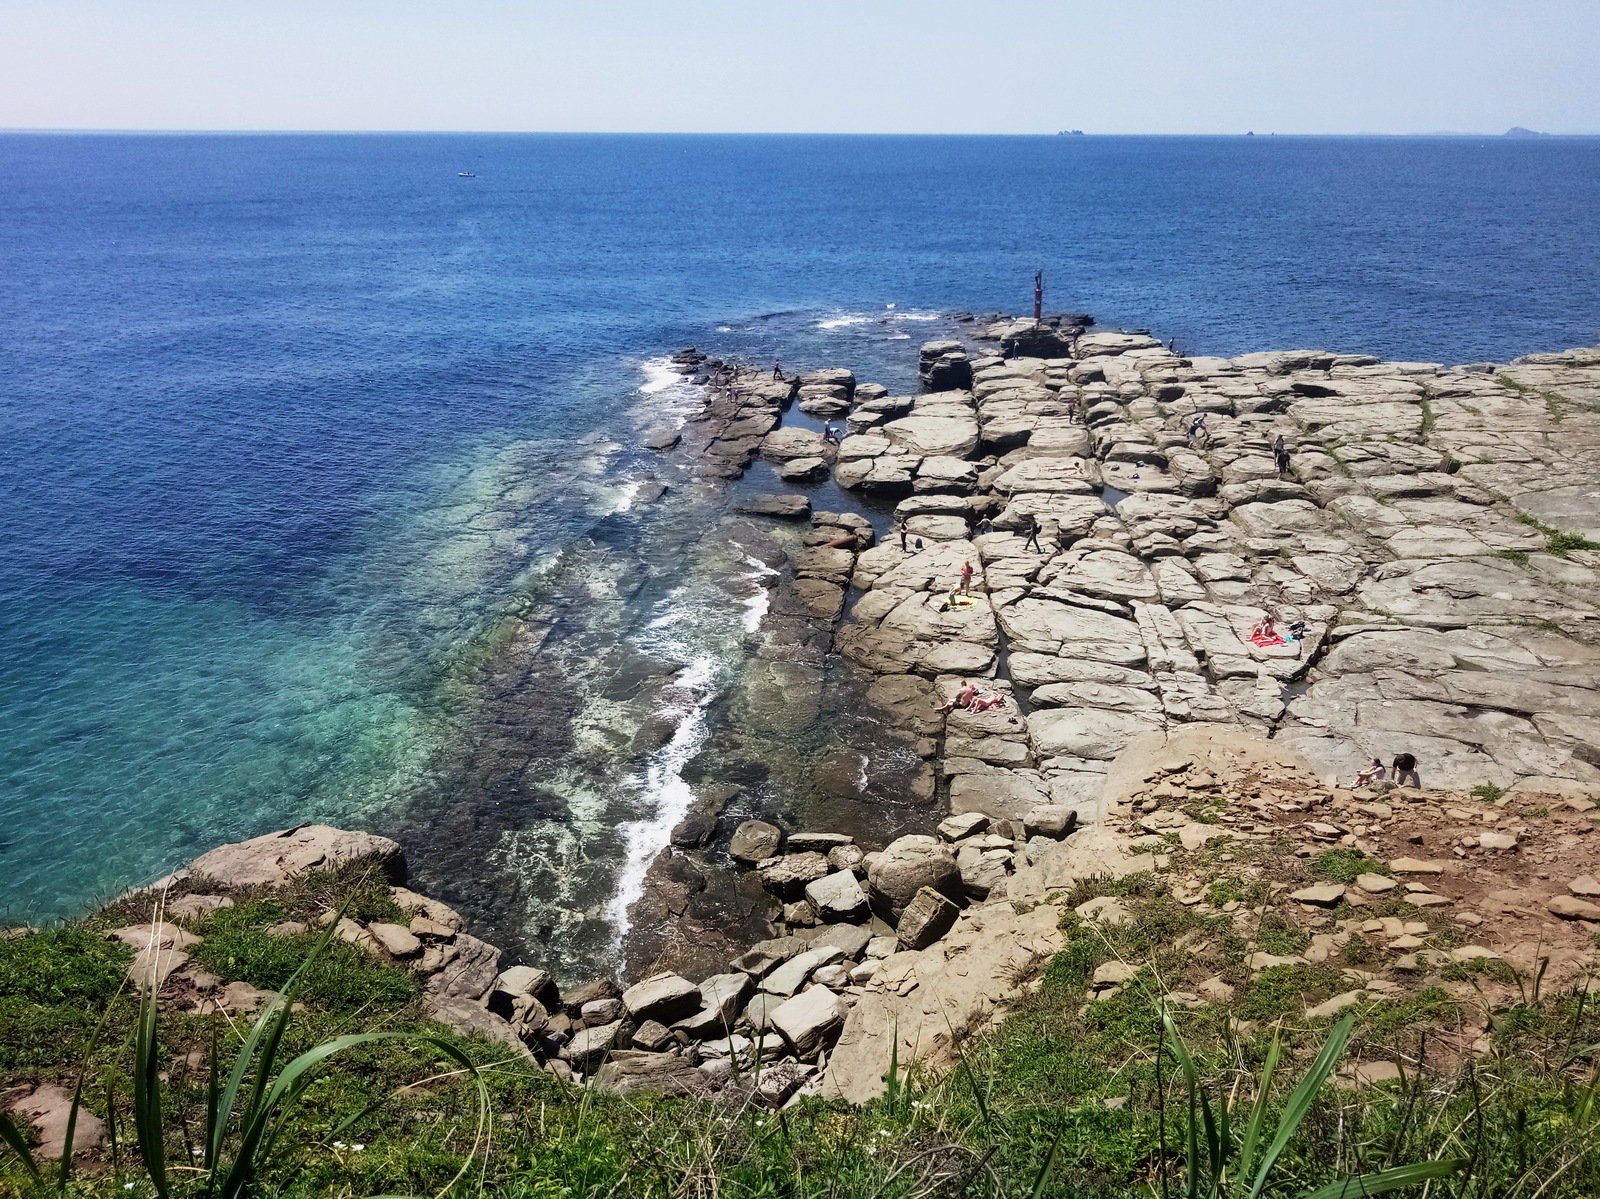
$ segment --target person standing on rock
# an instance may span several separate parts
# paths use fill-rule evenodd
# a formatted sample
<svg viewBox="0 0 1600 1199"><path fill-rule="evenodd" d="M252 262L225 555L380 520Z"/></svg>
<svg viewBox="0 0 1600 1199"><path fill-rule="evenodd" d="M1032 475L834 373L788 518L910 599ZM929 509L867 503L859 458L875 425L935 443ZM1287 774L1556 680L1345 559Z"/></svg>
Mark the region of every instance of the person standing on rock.
<svg viewBox="0 0 1600 1199"><path fill-rule="evenodd" d="M784 377L781 368L781 361L775 359L772 375L773 380L778 381L783 381Z"/></svg>
<svg viewBox="0 0 1600 1199"><path fill-rule="evenodd" d="M896 529L898 533L900 543L900 547L903 553L909 552L907 543L908 533L906 522L904 517L900 517L896 524Z"/></svg>
<svg viewBox="0 0 1600 1199"><path fill-rule="evenodd" d="M1066 414L1069 423L1075 423L1078 415L1079 402L1076 394L1068 397Z"/></svg>
<svg viewBox="0 0 1600 1199"><path fill-rule="evenodd" d="M1191 422L1188 431L1188 442L1192 446L1208 436L1208 432L1206 428L1206 412L1197 414Z"/></svg>
<svg viewBox="0 0 1600 1199"><path fill-rule="evenodd" d="M1030 514L1028 518L1027 538L1024 549L1042 553L1039 543L1039 535L1042 527L1036 515Z"/></svg>
<svg viewBox="0 0 1600 1199"><path fill-rule="evenodd" d="M1392 776L1395 786L1402 786L1407 785L1406 780L1410 780L1409 786L1420 788L1420 777L1417 770L1417 762L1415 756L1409 753L1402 753L1395 756L1392 763Z"/></svg>
<svg viewBox="0 0 1600 1199"><path fill-rule="evenodd" d="M976 523L973 532L973 536L980 536L993 532L993 523L991 518L985 516Z"/></svg>
<svg viewBox="0 0 1600 1199"><path fill-rule="evenodd" d="M1278 434L1274 444L1274 452L1277 470L1280 475L1288 473L1290 466L1290 457L1283 434Z"/></svg>
<svg viewBox="0 0 1600 1199"><path fill-rule="evenodd" d="M960 593L969 593L974 573L974 569L970 561L965 562L960 572Z"/></svg>

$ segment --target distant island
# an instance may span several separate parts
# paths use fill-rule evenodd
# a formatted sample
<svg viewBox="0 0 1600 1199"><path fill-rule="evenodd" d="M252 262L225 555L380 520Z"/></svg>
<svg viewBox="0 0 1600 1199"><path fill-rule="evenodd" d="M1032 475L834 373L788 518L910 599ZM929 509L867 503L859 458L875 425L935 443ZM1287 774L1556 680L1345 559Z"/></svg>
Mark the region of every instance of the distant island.
<svg viewBox="0 0 1600 1199"><path fill-rule="evenodd" d="M1509 129L1504 135L1507 137L1539 137L1550 136L1549 134L1538 131L1531 130L1520 126L1516 126Z"/></svg>
<svg viewBox="0 0 1600 1199"><path fill-rule="evenodd" d="M1084 130L1078 129L1074 129L1072 130L1066 130L1058 131L1058 136L1085 136Z"/></svg>

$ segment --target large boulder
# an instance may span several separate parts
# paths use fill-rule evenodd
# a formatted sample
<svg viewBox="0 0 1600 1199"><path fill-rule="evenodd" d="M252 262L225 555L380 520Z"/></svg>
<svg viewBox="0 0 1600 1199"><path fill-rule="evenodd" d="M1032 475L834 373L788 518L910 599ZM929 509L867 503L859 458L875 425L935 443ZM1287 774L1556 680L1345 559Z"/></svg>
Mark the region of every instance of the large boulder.
<svg viewBox="0 0 1600 1199"><path fill-rule="evenodd" d="M739 861L752 864L776 855L783 839L782 829L763 821L749 820L742 823L736 828L729 846L730 856Z"/></svg>
<svg viewBox="0 0 1600 1199"><path fill-rule="evenodd" d="M332 869L356 862L367 862L391 884L404 884L407 873L405 857L399 844L387 838L314 824L269 833L243 842L220 846L199 857L173 878L207 877L231 888L267 887L278 888L312 869Z"/></svg>
<svg viewBox="0 0 1600 1199"><path fill-rule="evenodd" d="M750 975L740 971L711 976L703 980L699 986L702 1006L698 1012L678 1022L675 1026L697 1039L727 1036L752 986Z"/></svg>
<svg viewBox="0 0 1600 1199"><path fill-rule="evenodd" d="M630 1016L638 1021L653 1019L665 1025L694 1014L702 1008L702 995L699 987L678 975L671 973L662 973L636 984L622 994L622 1001Z"/></svg>
<svg viewBox="0 0 1600 1199"><path fill-rule="evenodd" d="M714 1081L679 1054L630 1051L615 1052L595 1073L592 1083L596 1089L618 1094L655 1093L670 1097L703 1098L715 1091Z"/></svg>
<svg viewBox="0 0 1600 1199"><path fill-rule="evenodd" d="M960 914L960 908L943 895L928 886L918 891L901 915L897 930L899 944L902 950L919 951L926 948L944 936L954 925Z"/></svg>
<svg viewBox="0 0 1600 1199"><path fill-rule="evenodd" d="M773 1010L769 1017L771 1024L783 1037L798 1058L805 1059L813 1056L835 1037L844 1024L846 1009L840 998L827 988L818 986L790 999Z"/></svg>
<svg viewBox="0 0 1600 1199"><path fill-rule="evenodd" d="M959 867L949 848L933 836L909 835L891 842L868 869L869 897L874 911L891 924L896 923L920 890L927 887L958 903L964 895Z"/></svg>
<svg viewBox="0 0 1600 1199"><path fill-rule="evenodd" d="M851 870L841 870L806 884L805 895L820 920L828 922L853 922L867 916L868 898Z"/></svg>

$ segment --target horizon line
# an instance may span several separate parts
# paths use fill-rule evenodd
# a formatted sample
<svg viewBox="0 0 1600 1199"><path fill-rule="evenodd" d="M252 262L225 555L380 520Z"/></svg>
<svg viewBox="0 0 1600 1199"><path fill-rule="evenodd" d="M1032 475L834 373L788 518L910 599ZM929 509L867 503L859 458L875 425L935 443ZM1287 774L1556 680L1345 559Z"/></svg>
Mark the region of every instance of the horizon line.
<svg viewBox="0 0 1600 1199"><path fill-rule="evenodd" d="M1524 132L1442 131L1395 133L1363 131L1309 133L1269 131L1094 133L1087 131L991 132L729 131L474 129L381 129L146 128L41 126L0 126L0 134L60 135L309 136L460 136L781 137L926 137L1021 138L1091 137L1106 138L1226 138L1240 137L1331 138L1489 138L1521 142L1545 138L1600 138L1600 132Z"/></svg>

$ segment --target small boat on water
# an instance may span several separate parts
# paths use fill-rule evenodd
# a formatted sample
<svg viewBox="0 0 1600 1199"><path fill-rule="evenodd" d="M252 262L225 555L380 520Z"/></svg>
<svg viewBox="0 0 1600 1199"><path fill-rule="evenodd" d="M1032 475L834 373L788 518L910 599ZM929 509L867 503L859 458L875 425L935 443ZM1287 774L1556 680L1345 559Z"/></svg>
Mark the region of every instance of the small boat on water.
<svg viewBox="0 0 1600 1199"><path fill-rule="evenodd" d="M476 178L475 173L462 171L464 172L458 172L458 178Z"/></svg>

